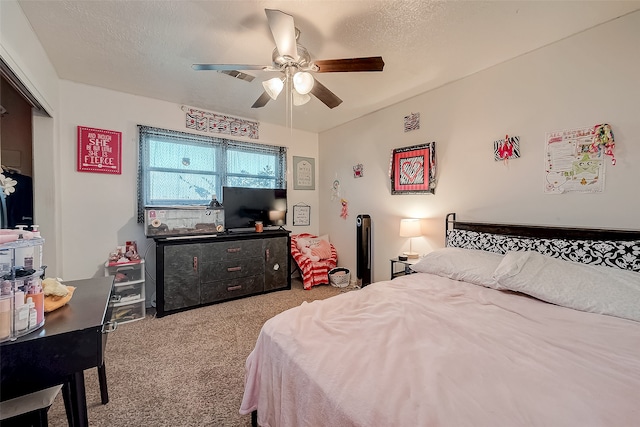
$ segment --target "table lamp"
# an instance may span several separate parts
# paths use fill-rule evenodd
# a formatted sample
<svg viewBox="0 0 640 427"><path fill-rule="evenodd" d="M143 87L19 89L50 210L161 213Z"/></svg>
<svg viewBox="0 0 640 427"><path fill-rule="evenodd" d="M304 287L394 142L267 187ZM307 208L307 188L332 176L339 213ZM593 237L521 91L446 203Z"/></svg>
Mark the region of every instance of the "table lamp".
<svg viewBox="0 0 640 427"><path fill-rule="evenodd" d="M422 235L420 219L402 219L400 225L400 237L409 237L410 247L408 252L404 252L403 255L407 256L410 259L415 259L419 258L419 254L412 251L411 243L411 239L418 236Z"/></svg>

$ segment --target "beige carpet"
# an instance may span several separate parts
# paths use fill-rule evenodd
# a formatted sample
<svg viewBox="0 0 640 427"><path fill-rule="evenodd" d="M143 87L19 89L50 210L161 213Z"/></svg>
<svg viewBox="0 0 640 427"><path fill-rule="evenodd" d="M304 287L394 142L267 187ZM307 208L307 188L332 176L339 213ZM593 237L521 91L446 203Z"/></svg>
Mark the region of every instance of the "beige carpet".
<svg viewBox="0 0 640 427"><path fill-rule="evenodd" d="M294 279L291 290L279 291L195 309L167 316L159 319L149 315L143 320L120 325L118 329L109 335L106 351L106 365L110 402L106 405L101 405L96 368L85 372L89 424L93 427L110 426L250 426L250 416L241 416L238 412L242 397L245 361L252 349L264 322L278 313L307 301L326 298L342 293L341 289L326 285L315 287L309 291L303 290L301 281ZM49 426L54 427L68 426L62 398L59 394L49 412Z"/></svg>

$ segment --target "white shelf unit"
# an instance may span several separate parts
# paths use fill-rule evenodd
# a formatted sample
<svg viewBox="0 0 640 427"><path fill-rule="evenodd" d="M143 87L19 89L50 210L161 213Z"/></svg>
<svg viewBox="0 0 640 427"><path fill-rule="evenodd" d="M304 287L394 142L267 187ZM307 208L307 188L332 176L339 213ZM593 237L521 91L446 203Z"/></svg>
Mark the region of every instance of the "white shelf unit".
<svg viewBox="0 0 640 427"><path fill-rule="evenodd" d="M105 262L105 276L114 276L114 291L112 299L110 303L112 308L111 320L121 324L143 319L145 316L145 278L144 259L137 263L126 263L111 265Z"/></svg>

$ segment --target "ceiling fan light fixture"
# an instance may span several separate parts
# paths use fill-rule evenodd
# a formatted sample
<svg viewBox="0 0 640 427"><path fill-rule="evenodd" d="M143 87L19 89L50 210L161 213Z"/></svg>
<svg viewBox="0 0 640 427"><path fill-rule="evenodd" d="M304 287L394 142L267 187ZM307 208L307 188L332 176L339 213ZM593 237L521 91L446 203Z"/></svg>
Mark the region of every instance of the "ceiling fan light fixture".
<svg viewBox="0 0 640 427"><path fill-rule="evenodd" d="M282 90L284 86L283 80L280 78L274 78L261 82L264 88L267 93L271 98L271 99L276 100L278 96Z"/></svg>
<svg viewBox="0 0 640 427"><path fill-rule="evenodd" d="M304 95L308 94L312 89L315 82L313 76L308 72L303 71L299 71L293 75L293 84L295 89L299 94Z"/></svg>
<svg viewBox="0 0 640 427"><path fill-rule="evenodd" d="M300 106L305 104L310 101L311 97L310 95L306 94L301 94L299 93L295 90L293 90L292 93L293 102L294 106Z"/></svg>

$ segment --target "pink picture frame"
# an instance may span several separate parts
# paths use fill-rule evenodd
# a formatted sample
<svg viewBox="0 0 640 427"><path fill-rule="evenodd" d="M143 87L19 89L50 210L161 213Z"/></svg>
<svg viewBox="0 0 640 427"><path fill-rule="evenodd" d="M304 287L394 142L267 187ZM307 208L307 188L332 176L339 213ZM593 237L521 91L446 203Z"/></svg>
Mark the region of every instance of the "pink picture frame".
<svg viewBox="0 0 640 427"><path fill-rule="evenodd" d="M392 153L391 188L391 194L434 194L436 181L435 178L436 167L435 156L435 142L431 142L418 145L394 149Z"/></svg>

